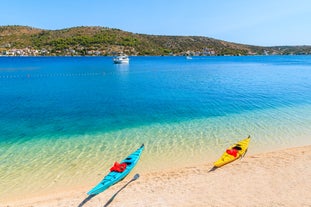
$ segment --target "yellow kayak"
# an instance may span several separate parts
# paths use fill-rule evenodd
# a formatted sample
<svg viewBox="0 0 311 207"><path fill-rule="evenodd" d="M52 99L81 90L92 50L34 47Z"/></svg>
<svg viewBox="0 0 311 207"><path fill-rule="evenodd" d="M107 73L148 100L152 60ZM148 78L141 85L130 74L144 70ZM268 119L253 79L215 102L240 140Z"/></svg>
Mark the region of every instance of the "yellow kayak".
<svg viewBox="0 0 311 207"><path fill-rule="evenodd" d="M245 155L247 151L250 139L250 136L247 137L249 138L244 139L228 148L224 154L215 162L214 163L214 168L220 167L231 162L232 162Z"/></svg>

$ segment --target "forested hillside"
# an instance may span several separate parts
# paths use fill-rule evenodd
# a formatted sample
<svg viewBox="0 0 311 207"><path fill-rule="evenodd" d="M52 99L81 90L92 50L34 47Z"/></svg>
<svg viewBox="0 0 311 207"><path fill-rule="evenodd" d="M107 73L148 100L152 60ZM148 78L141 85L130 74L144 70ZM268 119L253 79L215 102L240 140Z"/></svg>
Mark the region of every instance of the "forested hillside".
<svg viewBox="0 0 311 207"><path fill-rule="evenodd" d="M255 55L278 54L311 54L311 46L285 47L262 47L232 43L207 37L193 36L166 36L139 34L103 27L77 27L58 30L46 30L24 26L0 26L0 55L47 55L51 56L58 55L101 55L108 56L123 52L129 55Z"/></svg>

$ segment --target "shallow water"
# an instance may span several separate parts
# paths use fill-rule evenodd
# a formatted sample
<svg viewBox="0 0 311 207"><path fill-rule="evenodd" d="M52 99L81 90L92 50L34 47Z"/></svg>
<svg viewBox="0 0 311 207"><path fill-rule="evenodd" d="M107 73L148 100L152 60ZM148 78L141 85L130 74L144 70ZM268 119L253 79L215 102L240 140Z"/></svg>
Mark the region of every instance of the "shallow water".
<svg viewBox="0 0 311 207"><path fill-rule="evenodd" d="M249 153L258 153L275 149L310 144L311 106L311 56L261 56L259 57L195 57L191 60L187 60L183 57L131 57L130 65L114 65L110 57L40 57L0 58L0 125L0 200L16 197L21 194L28 195L67 189L91 183L96 184L105 174L114 161L120 161L143 143L147 146L135 171L146 172L210 162L218 158L226 147L248 135L252 136Z"/></svg>

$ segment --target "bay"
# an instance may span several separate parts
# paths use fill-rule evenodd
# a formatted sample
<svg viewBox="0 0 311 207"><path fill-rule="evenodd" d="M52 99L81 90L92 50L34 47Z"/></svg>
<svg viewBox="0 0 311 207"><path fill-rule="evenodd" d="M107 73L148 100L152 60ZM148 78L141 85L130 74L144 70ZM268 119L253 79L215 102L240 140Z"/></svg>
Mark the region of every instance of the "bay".
<svg viewBox="0 0 311 207"><path fill-rule="evenodd" d="M130 57L130 64L122 65L112 64L112 57L0 57L0 64L0 190L2 199L19 195L29 196L44 192L58 191L64 188L70 189L75 186L85 186L100 180L104 173L114 161L119 161L145 142L146 149L136 170L146 172L156 171L170 167L180 167L210 161L218 157L227 146L249 135L253 137L250 147L249 153L258 153L275 149L310 144L311 104L311 56L250 56L248 57L193 57L190 61L183 57Z"/></svg>

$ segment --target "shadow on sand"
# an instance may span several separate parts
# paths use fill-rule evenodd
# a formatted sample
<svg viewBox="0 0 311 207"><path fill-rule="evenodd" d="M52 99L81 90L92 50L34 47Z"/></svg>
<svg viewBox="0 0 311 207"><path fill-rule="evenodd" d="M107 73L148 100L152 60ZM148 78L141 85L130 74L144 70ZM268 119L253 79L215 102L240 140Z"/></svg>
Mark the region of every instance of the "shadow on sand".
<svg viewBox="0 0 311 207"><path fill-rule="evenodd" d="M138 179L140 175L139 174L135 174L133 178L128 182L119 190L113 195L103 207L106 207L110 204L120 191L122 191L126 186L127 188L127 184L128 185L132 182Z"/></svg>
<svg viewBox="0 0 311 207"><path fill-rule="evenodd" d="M81 202L78 206L79 207L81 207L90 200L98 194L94 194L96 195L90 195Z"/></svg>
<svg viewBox="0 0 311 207"><path fill-rule="evenodd" d="M139 174L135 174L133 178L128 182L120 189L112 196L104 206L105 207L106 207L112 202L119 192L123 190L125 188L132 182L138 179L140 175ZM97 195L99 194L93 194L95 195L90 195L81 202L78 206L79 207L81 207L90 200Z"/></svg>
<svg viewBox="0 0 311 207"><path fill-rule="evenodd" d="M219 168L217 167L214 166L214 167L209 170L208 172L212 172L216 170L217 169Z"/></svg>

